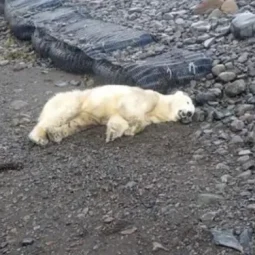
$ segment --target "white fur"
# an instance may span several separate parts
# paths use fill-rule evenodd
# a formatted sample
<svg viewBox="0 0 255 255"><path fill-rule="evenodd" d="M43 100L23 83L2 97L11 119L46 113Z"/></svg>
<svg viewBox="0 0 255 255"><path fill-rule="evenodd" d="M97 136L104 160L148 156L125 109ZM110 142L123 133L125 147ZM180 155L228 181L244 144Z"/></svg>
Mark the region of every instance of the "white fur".
<svg viewBox="0 0 255 255"><path fill-rule="evenodd" d="M143 130L147 126L153 123L157 123L173 121L177 121L187 117L187 112L190 112L190 118L194 115L195 108L190 97L183 92L179 91L172 95L164 95L152 90L145 90L140 88L123 85L106 85L85 90L76 90L59 93L49 99L43 108L38 119L38 122L29 135L29 139L35 143L41 145L46 145L50 139L55 142L59 142L64 138L85 129L87 127L97 125L106 125L106 142L112 141L121 136L133 136Z"/></svg>

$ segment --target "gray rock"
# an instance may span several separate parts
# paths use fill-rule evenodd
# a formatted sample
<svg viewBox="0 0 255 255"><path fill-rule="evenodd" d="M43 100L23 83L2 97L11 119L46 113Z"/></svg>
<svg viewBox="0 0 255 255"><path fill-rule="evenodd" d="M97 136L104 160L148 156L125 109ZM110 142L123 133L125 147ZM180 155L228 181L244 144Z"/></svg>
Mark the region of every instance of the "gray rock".
<svg viewBox="0 0 255 255"><path fill-rule="evenodd" d="M251 196L251 192L247 191L242 191L240 194L240 196L245 197L250 197Z"/></svg>
<svg viewBox="0 0 255 255"><path fill-rule="evenodd" d="M247 180L247 183L252 185L255 184L255 179L251 179Z"/></svg>
<svg viewBox="0 0 255 255"><path fill-rule="evenodd" d="M255 97L253 95L249 94L247 94L247 100L246 100L248 104L255 104Z"/></svg>
<svg viewBox="0 0 255 255"><path fill-rule="evenodd" d="M254 63L248 63L248 72L249 76L254 77L255 77L255 68Z"/></svg>
<svg viewBox="0 0 255 255"><path fill-rule="evenodd" d="M244 12L246 13L242 13L236 14L236 17L232 20L230 29L234 36L239 39L243 39L248 38L253 36L255 32L255 14L254 14L250 12Z"/></svg>
<svg viewBox="0 0 255 255"><path fill-rule="evenodd" d="M217 97L221 96L222 92L220 88L214 87L216 88L209 89L209 92L212 93Z"/></svg>
<svg viewBox="0 0 255 255"><path fill-rule="evenodd" d="M172 213L173 211L174 213L175 208L174 210L173 205L170 204L170 205L165 206L161 208L161 210L162 214L167 215Z"/></svg>
<svg viewBox="0 0 255 255"><path fill-rule="evenodd" d="M196 41L199 43L201 43L205 41L210 38L210 35L208 33L204 33L206 34L201 35L196 38ZM190 37L189 39L191 39Z"/></svg>
<svg viewBox="0 0 255 255"><path fill-rule="evenodd" d="M237 110L236 108L236 112L235 110L237 116L243 116L246 112L253 111L254 109L254 105L252 104L241 104L243 105L238 105Z"/></svg>
<svg viewBox="0 0 255 255"><path fill-rule="evenodd" d="M115 220L114 219L114 218L108 215L104 215L103 218L103 222L106 223L110 223Z"/></svg>
<svg viewBox="0 0 255 255"><path fill-rule="evenodd" d="M232 97L238 96L239 95L243 93L244 91L245 93L246 88L246 84L244 80L240 79L241 80L237 80L231 83L226 84L225 88L225 92L227 96Z"/></svg>
<svg viewBox="0 0 255 255"><path fill-rule="evenodd" d="M215 65L212 69L212 73L217 76L221 73L225 72L226 68L225 65L221 64L217 64L219 65Z"/></svg>
<svg viewBox="0 0 255 255"><path fill-rule="evenodd" d="M235 132L239 132L242 131L245 125L243 121L239 120L234 120L230 125L230 127L231 131Z"/></svg>
<svg viewBox="0 0 255 255"><path fill-rule="evenodd" d="M227 186L226 183L217 183L219 184L215 184L217 185L215 186L218 191L223 194L224 194L226 186Z"/></svg>
<svg viewBox="0 0 255 255"><path fill-rule="evenodd" d="M219 136L220 139L227 140L229 139L229 135L225 132L224 131L220 131Z"/></svg>
<svg viewBox="0 0 255 255"><path fill-rule="evenodd" d="M244 163L242 167L244 171L251 169L253 169L255 165L255 164L254 160L249 160L248 162Z"/></svg>
<svg viewBox="0 0 255 255"><path fill-rule="evenodd" d="M15 110L19 110L23 108L28 105L28 103L22 100L14 100L10 105L11 108Z"/></svg>
<svg viewBox="0 0 255 255"><path fill-rule="evenodd" d="M247 155L239 157L237 161L241 163L245 163L246 162L251 158Z"/></svg>
<svg viewBox="0 0 255 255"><path fill-rule="evenodd" d="M183 40L183 43L186 45L195 44L196 43L196 39L194 38L187 38Z"/></svg>
<svg viewBox="0 0 255 255"><path fill-rule="evenodd" d="M5 66L9 64L10 62L7 60L1 60L0 62L0 66Z"/></svg>
<svg viewBox="0 0 255 255"><path fill-rule="evenodd" d="M230 33L230 25L226 25L224 26L219 26L216 28L216 32L220 35L222 36L226 35Z"/></svg>
<svg viewBox="0 0 255 255"><path fill-rule="evenodd" d="M137 228L133 226L133 227L123 230L120 232L122 235L128 235L132 234L137 231Z"/></svg>
<svg viewBox="0 0 255 255"><path fill-rule="evenodd" d="M253 129L253 124L251 123L253 123L255 119L255 115L254 117L253 113L248 112L244 113L246 114L240 115L240 119L245 122L247 123L247 129L248 131Z"/></svg>
<svg viewBox="0 0 255 255"><path fill-rule="evenodd" d="M224 15L221 10L217 9L215 9L209 14L208 19L219 18L223 16Z"/></svg>
<svg viewBox="0 0 255 255"><path fill-rule="evenodd" d="M153 246L152 251L156 252L160 250L169 251L169 250L160 243L154 241L153 244Z"/></svg>
<svg viewBox="0 0 255 255"><path fill-rule="evenodd" d="M140 7L133 7L129 9L128 12L129 14L134 13L141 13L143 9Z"/></svg>
<svg viewBox="0 0 255 255"><path fill-rule="evenodd" d="M236 77L236 73L229 71L224 71L226 72L222 72L217 76L219 77L221 81L228 82L229 82L235 79Z"/></svg>
<svg viewBox="0 0 255 255"><path fill-rule="evenodd" d="M193 44L195 45L190 45L186 46L186 49L188 50L195 51L200 50L204 47L202 45L198 44Z"/></svg>
<svg viewBox="0 0 255 255"><path fill-rule="evenodd" d="M81 219L85 218L89 211L89 208L87 207L85 208L81 211L82 212L78 214L77 217Z"/></svg>
<svg viewBox="0 0 255 255"><path fill-rule="evenodd" d="M253 252L253 228L249 227L248 227L244 229L240 235L240 243L242 246L244 250L244 254L249 255L255 254Z"/></svg>
<svg viewBox="0 0 255 255"><path fill-rule="evenodd" d="M243 179L248 178L250 177L252 173L251 170L248 170L242 173L237 176L239 178L245 178Z"/></svg>
<svg viewBox="0 0 255 255"><path fill-rule="evenodd" d="M204 194L199 194L198 201L201 204L206 204L217 203L223 200L224 198L224 197L219 195L208 193L202 193Z"/></svg>
<svg viewBox="0 0 255 255"><path fill-rule="evenodd" d="M214 30L215 30L219 23L217 18L212 18L210 21L211 29Z"/></svg>
<svg viewBox="0 0 255 255"><path fill-rule="evenodd" d="M166 13L163 15L163 19L167 20L171 20L175 17L174 16L172 13Z"/></svg>
<svg viewBox="0 0 255 255"><path fill-rule="evenodd" d="M22 70L28 67L27 66L24 62L22 62L18 64L13 67L13 71L17 72Z"/></svg>
<svg viewBox="0 0 255 255"><path fill-rule="evenodd" d="M254 96L255 94L255 83L253 82L250 86L250 91Z"/></svg>
<svg viewBox="0 0 255 255"><path fill-rule="evenodd" d="M161 30L165 27L162 25L162 22L158 21L154 21L153 24L156 30L157 29Z"/></svg>
<svg viewBox="0 0 255 255"><path fill-rule="evenodd" d="M249 204L247 207L247 209L254 210L255 212L255 204Z"/></svg>
<svg viewBox="0 0 255 255"><path fill-rule="evenodd" d="M222 230L212 229L211 232L212 233L215 244L218 245L227 247L232 248L241 252L243 252L243 248L237 239L233 234L233 231L231 230Z"/></svg>
<svg viewBox="0 0 255 255"><path fill-rule="evenodd" d="M137 14L135 13L133 13L128 16L128 20L133 21L137 19Z"/></svg>
<svg viewBox="0 0 255 255"><path fill-rule="evenodd" d="M60 87L64 87L68 86L68 82L64 81L57 81L56 83L55 81L55 86Z"/></svg>
<svg viewBox="0 0 255 255"><path fill-rule="evenodd" d="M1 243L0 244L0 249L3 249L8 246L9 243L7 242L3 242Z"/></svg>
<svg viewBox="0 0 255 255"><path fill-rule="evenodd" d="M177 11L174 11L170 13L171 15L176 16L182 16L187 13L187 10L181 10Z"/></svg>
<svg viewBox="0 0 255 255"><path fill-rule="evenodd" d="M226 183L228 183L231 178L232 178L231 175L227 174L224 174L226 175L221 176L221 182Z"/></svg>
<svg viewBox="0 0 255 255"><path fill-rule="evenodd" d="M81 81L71 80L70 83L70 85L75 86L80 86L81 85Z"/></svg>
<svg viewBox="0 0 255 255"><path fill-rule="evenodd" d="M246 149L247 150L242 150L238 152L238 155L241 156L253 154L252 153L250 150Z"/></svg>
<svg viewBox="0 0 255 255"><path fill-rule="evenodd" d="M128 182L125 186L125 188L131 189L137 185L138 184L134 181L132 181Z"/></svg>
<svg viewBox="0 0 255 255"><path fill-rule="evenodd" d="M31 120L29 118L25 117L21 118L13 118L12 122L13 126L19 126L30 122Z"/></svg>
<svg viewBox="0 0 255 255"><path fill-rule="evenodd" d="M195 32L207 32L211 29L211 25L208 22L204 21L197 21L199 22L192 23L191 26L191 30Z"/></svg>
<svg viewBox="0 0 255 255"><path fill-rule="evenodd" d="M253 143L251 144L255 143L255 132L253 131L252 131L248 133L246 141L249 143Z"/></svg>
<svg viewBox="0 0 255 255"><path fill-rule="evenodd" d="M202 155L193 155L193 159L195 160L199 160L204 158L204 156Z"/></svg>
<svg viewBox="0 0 255 255"><path fill-rule="evenodd" d="M218 163L216 166L216 170L228 170L226 171L230 170L229 166L228 166L224 163Z"/></svg>
<svg viewBox="0 0 255 255"><path fill-rule="evenodd" d="M225 65L226 68L229 72L229 70L233 70L234 68L234 66L232 62L227 62Z"/></svg>
<svg viewBox="0 0 255 255"><path fill-rule="evenodd" d="M212 45L213 45L216 39L214 38L216 37L214 37L207 39L204 43L204 47L206 48L210 48L211 46Z"/></svg>
<svg viewBox="0 0 255 255"><path fill-rule="evenodd" d="M181 18L177 18L175 21L175 22L177 25L181 25L185 24L185 21Z"/></svg>
<svg viewBox="0 0 255 255"><path fill-rule="evenodd" d="M86 88L90 88L94 87L95 83L94 79L90 77L86 77L86 78L84 82Z"/></svg>
<svg viewBox="0 0 255 255"><path fill-rule="evenodd" d="M243 52L239 58L238 57L238 62L243 63L247 61L248 59L249 53L248 52L244 52L244 54Z"/></svg>
<svg viewBox="0 0 255 255"><path fill-rule="evenodd" d="M30 238L26 238L22 240L22 246L26 246L31 245L34 243L34 239Z"/></svg>
<svg viewBox="0 0 255 255"><path fill-rule="evenodd" d="M204 214L200 217L200 220L204 222L213 221L216 216L218 213L218 211L210 211L212 212L208 212Z"/></svg>
<svg viewBox="0 0 255 255"><path fill-rule="evenodd" d="M197 107L193 116L193 121L198 122L203 122L205 120L207 116L206 112Z"/></svg>
<svg viewBox="0 0 255 255"><path fill-rule="evenodd" d="M199 105L203 105L211 101L215 101L216 99L216 95L214 93L210 92L201 92L197 94L195 98L196 103Z"/></svg>
<svg viewBox="0 0 255 255"><path fill-rule="evenodd" d="M215 110L213 116L215 120L221 120L225 118L225 114L219 111Z"/></svg>

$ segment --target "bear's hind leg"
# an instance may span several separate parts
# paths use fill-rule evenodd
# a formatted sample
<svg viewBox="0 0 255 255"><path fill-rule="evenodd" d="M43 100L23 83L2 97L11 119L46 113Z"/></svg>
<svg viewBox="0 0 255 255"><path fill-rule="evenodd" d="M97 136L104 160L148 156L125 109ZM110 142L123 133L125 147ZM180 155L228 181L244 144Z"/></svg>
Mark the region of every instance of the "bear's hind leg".
<svg viewBox="0 0 255 255"><path fill-rule="evenodd" d="M48 136L50 140L56 142L56 143L60 143L63 139L68 137L86 128L88 123L86 123L82 117L79 116L75 117L75 118L60 126L52 127L48 129Z"/></svg>
<svg viewBox="0 0 255 255"><path fill-rule="evenodd" d="M46 145L48 142L48 138L47 136L49 131L53 129L61 126L67 124L71 120L75 118L80 112L80 106L81 102L79 96L79 92L69 92L65 93L60 93L56 95L52 98L48 100L48 101L44 106L42 110L38 119L38 122L30 133L29 132L28 138L33 142L39 145Z"/></svg>

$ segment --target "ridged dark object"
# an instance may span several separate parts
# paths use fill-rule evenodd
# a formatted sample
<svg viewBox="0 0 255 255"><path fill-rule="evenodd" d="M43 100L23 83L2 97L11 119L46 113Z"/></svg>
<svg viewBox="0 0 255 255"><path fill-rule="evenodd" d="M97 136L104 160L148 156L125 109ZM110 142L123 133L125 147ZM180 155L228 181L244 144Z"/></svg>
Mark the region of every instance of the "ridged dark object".
<svg viewBox="0 0 255 255"><path fill-rule="evenodd" d="M196 79L202 77L211 72L212 63L211 59L202 53L196 53L184 50L173 49L169 52L163 52L155 53L155 56L148 56L143 59L137 58L137 52L146 52L146 47L163 46L156 41L152 35L144 31L141 31L115 24L94 19L87 13L85 8L75 6L67 0L5 0L5 16L10 25L13 32L16 37L23 40L31 40L35 51L43 57L51 59L55 66L66 71L76 73L94 73L109 83L127 84L140 86L144 88L153 89L163 93L167 93L180 85L185 85L192 79Z"/></svg>

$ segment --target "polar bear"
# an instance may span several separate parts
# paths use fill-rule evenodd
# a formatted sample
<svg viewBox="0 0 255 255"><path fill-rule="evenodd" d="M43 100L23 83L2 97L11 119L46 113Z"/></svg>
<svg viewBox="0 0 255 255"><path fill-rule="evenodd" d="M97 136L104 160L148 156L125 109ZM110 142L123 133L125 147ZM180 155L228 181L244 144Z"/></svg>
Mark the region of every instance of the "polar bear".
<svg viewBox="0 0 255 255"><path fill-rule="evenodd" d="M144 130L149 124L173 121L173 122L180 121L185 123L190 122L195 111L195 107L190 97L182 91L178 91L171 95L164 95L152 90L124 85L104 85L90 89L66 91L58 93L48 100L42 110L35 126L28 136L31 141L39 145L46 145L50 140L59 144L65 138L74 134L91 126L102 125L106 125L106 143L107 143L123 136L133 136Z"/></svg>

